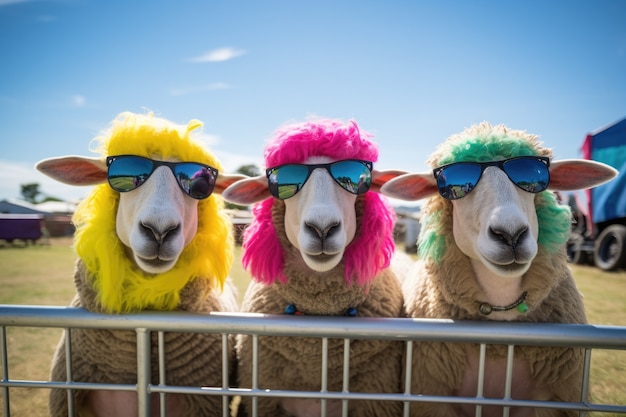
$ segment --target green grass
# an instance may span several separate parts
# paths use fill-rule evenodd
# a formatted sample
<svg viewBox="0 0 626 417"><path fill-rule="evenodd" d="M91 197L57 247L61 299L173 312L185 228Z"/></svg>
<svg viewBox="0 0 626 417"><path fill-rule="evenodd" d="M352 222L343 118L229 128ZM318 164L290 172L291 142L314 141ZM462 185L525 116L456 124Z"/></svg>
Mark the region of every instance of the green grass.
<svg viewBox="0 0 626 417"><path fill-rule="evenodd" d="M53 239L51 245L19 247L0 246L0 304L67 305L74 295L73 274L75 258L70 239ZM577 283L584 297L589 322L594 324L626 326L626 272L606 273L594 267L571 266ZM51 358L61 333L59 329L9 327L7 331L10 379L47 380ZM594 402L626 405L626 351L594 351L592 357L591 390ZM46 416L47 389L11 388L10 393L11 417ZM250 280L241 266L241 248L237 247L234 265L231 271L231 276L239 290L240 300ZM3 401L0 396L0 408Z"/></svg>

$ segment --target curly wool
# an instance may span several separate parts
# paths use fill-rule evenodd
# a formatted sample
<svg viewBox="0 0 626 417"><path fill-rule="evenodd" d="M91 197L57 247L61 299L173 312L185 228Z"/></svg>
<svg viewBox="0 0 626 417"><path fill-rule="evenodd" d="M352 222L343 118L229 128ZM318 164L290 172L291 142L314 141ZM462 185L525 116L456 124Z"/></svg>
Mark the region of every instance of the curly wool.
<svg viewBox="0 0 626 417"><path fill-rule="evenodd" d="M440 145L427 162L433 168L451 163L472 161L483 162L522 156L541 156L552 157L552 151L541 146L537 136L528 134L524 131L508 129L503 125L492 126L486 121L451 137ZM449 245L446 241L452 234L452 202L436 195L427 200L422 211L422 231L419 238L420 257L430 258L439 263ZM571 212L567 205L559 205L553 193L549 191L542 191L535 196L535 203L539 227L538 244L548 253L555 253L568 241L571 224Z"/></svg>
<svg viewBox="0 0 626 417"><path fill-rule="evenodd" d="M288 163L302 163L312 156L326 156L336 160L347 159L359 159L376 162L378 158L378 148L376 144L368 139L373 136L367 132L360 130L356 122L352 120L345 124L338 120L324 119L325 120L310 121L302 123L285 125L278 129L274 136L265 148L264 155L266 167L271 167Z"/></svg>
<svg viewBox="0 0 626 417"><path fill-rule="evenodd" d="M176 266L169 271L158 275L147 274L141 270L126 256L124 246L119 240L116 233L116 215L120 195L105 184L95 187L89 196L80 204L73 217L73 221L76 226L75 245L77 253L88 269L90 277L99 297L98 301L105 312L118 313L137 311L145 309L174 310L180 302L180 290L192 280L197 279L212 281L218 288L223 286L233 261L233 239L228 217L223 212L223 200L216 194L198 202L198 231L191 243L184 249ZM98 145L97 149L103 156L131 154L160 159L174 158L180 160L201 162L221 170L220 162L198 142L191 137L190 133L202 124L194 119L185 127L178 126L166 120L155 117L152 113L141 115L122 113L114 120L111 129L96 139Z"/></svg>
<svg viewBox="0 0 626 417"><path fill-rule="evenodd" d="M285 126L278 130L265 149L265 166L270 167L290 163L302 163L312 156L326 156L335 160L348 159L360 159L375 162L378 158L378 149L375 143L370 141L371 134L360 131L356 122L351 121L346 125L336 120L319 120ZM359 197L364 199L364 211L369 214L363 218L357 235L347 248L344 255L345 263L344 277L347 283L366 284L382 270L388 267L395 248L392 235L395 218L392 209L387 202L376 193L369 192ZM284 273L284 253L272 222L272 208L275 200L271 198L257 204L253 207L254 219L244 233L244 252L242 263L257 281L267 284L272 284L277 280L284 283L288 280ZM372 239L371 236L383 236L383 239Z"/></svg>

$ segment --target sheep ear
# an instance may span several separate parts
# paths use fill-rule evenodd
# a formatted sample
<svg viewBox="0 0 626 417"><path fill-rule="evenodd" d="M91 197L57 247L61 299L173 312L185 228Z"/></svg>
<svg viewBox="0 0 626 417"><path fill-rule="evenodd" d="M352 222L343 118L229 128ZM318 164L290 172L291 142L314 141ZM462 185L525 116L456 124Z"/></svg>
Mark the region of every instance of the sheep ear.
<svg viewBox="0 0 626 417"><path fill-rule="evenodd" d="M425 173L410 173L401 175L386 182L381 188L381 193L389 197L409 201L416 201L430 196L438 192L436 182L431 172Z"/></svg>
<svg viewBox="0 0 626 417"><path fill-rule="evenodd" d="M376 192L380 192L380 189L384 184L392 179L408 173L409 172L398 170L386 170L380 171L376 170L372 170L372 179L370 189L370 191Z"/></svg>
<svg viewBox="0 0 626 417"><path fill-rule="evenodd" d="M94 157L72 156L57 157L41 160L36 164L35 168L44 174L60 182L71 185L83 186L100 184L107 180L107 171L106 162L100 158Z"/></svg>
<svg viewBox="0 0 626 417"><path fill-rule="evenodd" d="M223 193L223 191L233 184L237 182L245 179L250 177L244 175L238 174L225 174L219 173L215 184L214 193L221 194Z"/></svg>
<svg viewBox="0 0 626 417"><path fill-rule="evenodd" d="M268 187L266 176L257 176L248 178L235 182L226 188L222 193L222 197L226 200L234 204L247 205L261 201L271 197Z"/></svg>
<svg viewBox="0 0 626 417"><path fill-rule="evenodd" d="M607 182L614 178L618 174L617 170L610 166L596 161L580 159L570 159L550 162L550 179L549 190L567 191L591 188Z"/></svg>

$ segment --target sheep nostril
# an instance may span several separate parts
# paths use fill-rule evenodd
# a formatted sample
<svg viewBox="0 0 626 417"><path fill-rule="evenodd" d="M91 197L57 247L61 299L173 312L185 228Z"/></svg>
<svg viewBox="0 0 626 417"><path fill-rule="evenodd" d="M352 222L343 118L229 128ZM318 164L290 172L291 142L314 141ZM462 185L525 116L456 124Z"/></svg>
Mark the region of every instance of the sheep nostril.
<svg viewBox="0 0 626 417"><path fill-rule="evenodd" d="M326 238L331 237L334 233L340 229L340 223L337 222L330 225L325 229L324 234L324 238Z"/></svg>
<svg viewBox="0 0 626 417"><path fill-rule="evenodd" d="M305 222L305 226L308 231L312 234L316 236L320 239L324 239L324 235L323 230L316 225L312 223L308 222Z"/></svg>

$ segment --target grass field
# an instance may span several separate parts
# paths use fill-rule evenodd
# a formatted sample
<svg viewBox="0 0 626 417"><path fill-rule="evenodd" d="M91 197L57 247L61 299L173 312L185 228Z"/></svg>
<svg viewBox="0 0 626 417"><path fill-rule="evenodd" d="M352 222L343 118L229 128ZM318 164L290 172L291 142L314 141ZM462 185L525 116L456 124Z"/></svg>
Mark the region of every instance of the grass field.
<svg viewBox="0 0 626 417"><path fill-rule="evenodd" d="M0 304L67 305L74 294L73 273L75 256L69 239L53 239L50 245L19 247L0 246ZM584 296L589 321L594 324L626 326L626 272L606 273L592 267L572 266L577 283ZM61 334L60 329L32 328L7 328L8 335L10 379L37 380L47 380L52 354ZM613 404L626 405L626 351L594 351L592 357L591 391L595 402ZM10 393L11 417L46 416L47 389L11 388ZM238 247L234 264L231 274L242 295L250 279L240 266L241 248ZM599 414L606 417L611 414Z"/></svg>

